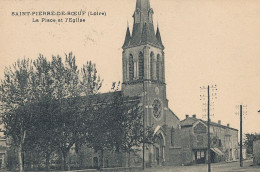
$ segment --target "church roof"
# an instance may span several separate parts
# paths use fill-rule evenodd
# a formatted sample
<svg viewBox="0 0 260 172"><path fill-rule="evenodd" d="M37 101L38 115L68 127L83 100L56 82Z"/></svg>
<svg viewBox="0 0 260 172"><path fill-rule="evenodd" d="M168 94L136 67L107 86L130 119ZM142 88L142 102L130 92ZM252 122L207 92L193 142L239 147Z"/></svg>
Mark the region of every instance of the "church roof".
<svg viewBox="0 0 260 172"><path fill-rule="evenodd" d="M100 93L93 95L91 95L88 97L91 102L94 103L98 103L105 102L110 100L115 96L122 96L122 92L121 91L118 91L114 92Z"/></svg>
<svg viewBox="0 0 260 172"><path fill-rule="evenodd" d="M173 116L174 116L179 120L180 120L178 116L169 108L170 114L171 112Z"/></svg>
<svg viewBox="0 0 260 172"><path fill-rule="evenodd" d="M119 96L119 97L123 97L125 98L126 101L136 101L140 99L140 97L139 96L129 97L125 97L124 96L122 91L117 91L113 92L101 93L97 94L88 96L90 97L85 97L87 101L88 100L93 104L97 104L101 103L101 104L105 103L110 102L112 101L114 97Z"/></svg>

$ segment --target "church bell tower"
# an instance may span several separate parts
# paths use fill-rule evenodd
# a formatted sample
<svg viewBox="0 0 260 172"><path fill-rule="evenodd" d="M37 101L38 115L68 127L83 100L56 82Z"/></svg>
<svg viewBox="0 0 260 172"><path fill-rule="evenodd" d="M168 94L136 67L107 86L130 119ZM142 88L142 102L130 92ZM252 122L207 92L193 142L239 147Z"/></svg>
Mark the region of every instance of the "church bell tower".
<svg viewBox="0 0 260 172"><path fill-rule="evenodd" d="M122 92L124 96L140 96L144 109L144 126L153 126L154 132L155 144L146 147L145 160L149 165L163 165L173 163L173 159L172 155L178 159L180 159L178 152L179 151L171 148L176 147L180 147L178 141L173 138L179 138L180 121L176 115L172 112L168 106L168 101L166 95L165 70L165 60L164 49L158 25L155 33L153 21L153 10L150 6L150 0L136 0L136 7L133 16L133 24L132 33L131 33L128 25L127 27L125 39L123 44L122 61L123 75Z"/></svg>
<svg viewBox="0 0 260 172"><path fill-rule="evenodd" d="M164 47L161 40L160 32L158 27L155 35L153 20L153 10L150 6L150 0L137 0L136 5L135 11L133 15L134 21L132 32L132 35L130 32L129 25L127 28L125 39L123 46L123 85L124 93L128 95L128 90L133 90L127 87L134 87L144 82L150 82L158 85L165 85L164 55ZM137 90L136 95L140 95L138 91ZM131 95L133 95L133 92L131 91Z"/></svg>
<svg viewBox="0 0 260 172"><path fill-rule="evenodd" d="M129 26L127 26L126 34L125 39L123 46L123 78L122 91L125 96L140 96L146 93L147 95L146 105L152 104L154 99L156 99L167 107L168 103L166 97L165 70L164 51L164 47L162 41L158 25L155 33L153 21L153 10L150 6L150 0L136 0L136 8L133 15L134 23L133 21L132 35L130 32Z"/></svg>

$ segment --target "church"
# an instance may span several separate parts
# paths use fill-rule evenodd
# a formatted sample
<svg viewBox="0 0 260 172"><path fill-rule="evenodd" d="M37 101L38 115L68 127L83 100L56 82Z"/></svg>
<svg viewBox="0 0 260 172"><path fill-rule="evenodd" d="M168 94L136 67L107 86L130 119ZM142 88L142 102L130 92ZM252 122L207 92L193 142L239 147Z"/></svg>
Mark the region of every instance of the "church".
<svg viewBox="0 0 260 172"><path fill-rule="evenodd" d="M146 146L145 155L145 160L147 164L154 165L166 165L181 164L181 144L180 133L181 127L179 118L174 114L168 106L168 101L166 91L165 68L165 58L164 47L160 33L159 27L157 25L156 33L154 29L153 18L154 13L149 0L136 0L136 8L133 15L133 23L132 34L128 26L126 30L126 34L123 46L122 58L123 66L123 75L122 92L123 96L138 96L142 95L141 100L144 104L145 109L144 118L144 126L154 126L154 135L156 142L154 145Z"/></svg>
<svg viewBox="0 0 260 172"><path fill-rule="evenodd" d="M181 124L179 119L168 106L168 101L166 91L165 66L165 58L164 47L158 25L155 33L153 21L153 10L150 5L150 0L136 0L136 8L134 12L132 34L128 25L122 48L122 73L123 79L121 91L105 93L96 95L102 100L108 101L113 94L131 98L138 98L144 107L143 120L144 127L152 127L153 131L153 135L155 143L150 145L149 144L145 144L143 152L143 147L137 148L140 151L134 152L130 155L131 166L142 166L144 156L145 166L150 167L168 165L182 165ZM128 159L124 152L118 153L111 151L104 152L103 160L101 162L99 152L95 152L93 149L87 148L87 155L82 160L83 166L87 166L95 168L102 166L106 168L113 167L122 167L127 166Z"/></svg>
<svg viewBox="0 0 260 172"><path fill-rule="evenodd" d="M158 25L155 32L153 20L154 12L150 5L150 0L136 0L136 6L133 17L132 33L127 25L125 38L122 48L122 72L123 80L121 90L113 93L107 93L99 94L104 100L109 100L105 98L115 94L125 97L138 98L144 107L143 120L144 127L152 127L154 140L154 144L145 144L145 146L138 148L138 153L132 152L130 158L126 157L124 152L117 153L110 151L104 152L103 161L100 161L99 153L89 149L86 158L85 156L86 163L92 167L98 167L102 166L106 168L113 167L127 167L127 161L130 159L132 167L141 167L143 159L146 167L178 165L188 165L196 163L208 163L207 143L208 134L206 122L196 118L196 114L191 118L187 117L181 121L168 106L168 102L166 90L165 65L165 58L167 58L164 52L164 47L160 32ZM211 127L210 129L212 137L210 153L211 158L210 162L229 161L237 159L237 134L238 130L229 126L224 126L220 123L210 122Z"/></svg>

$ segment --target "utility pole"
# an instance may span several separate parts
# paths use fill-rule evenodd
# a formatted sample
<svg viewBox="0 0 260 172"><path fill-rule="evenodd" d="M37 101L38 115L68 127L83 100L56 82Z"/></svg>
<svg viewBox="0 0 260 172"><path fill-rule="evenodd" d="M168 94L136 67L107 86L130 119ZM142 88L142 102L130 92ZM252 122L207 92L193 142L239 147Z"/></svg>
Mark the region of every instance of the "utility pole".
<svg viewBox="0 0 260 172"><path fill-rule="evenodd" d="M243 150L242 152L243 148L243 118L246 114L247 116L247 105L238 105L236 106L237 110L239 107L239 111L236 112L237 116L238 114L240 118L240 167L243 167Z"/></svg>
<svg viewBox="0 0 260 172"><path fill-rule="evenodd" d="M242 118L243 116L242 105L240 105L240 167L243 167L243 161L242 146Z"/></svg>
<svg viewBox="0 0 260 172"><path fill-rule="evenodd" d="M210 142L211 144L210 137L210 96L209 85L208 88L208 124L207 122L208 126L208 172L211 172L211 164L210 149Z"/></svg>
<svg viewBox="0 0 260 172"><path fill-rule="evenodd" d="M211 145L210 130L210 116L214 114L211 114L211 110L213 111L214 109L214 103L213 99L216 99L216 95L217 95L215 91L217 91L216 85L211 85L213 86L208 85L207 87L203 86L204 87L200 87L201 91L203 92L200 96L200 100L205 100L207 96L207 103L202 103L203 107L205 105L207 105L207 107L203 108L203 111L207 111L207 115L205 113L205 116L207 116L207 121L208 135L207 153L208 165L208 172L211 172L211 162L210 149ZM207 94L206 95L205 90L207 90ZM210 93L210 90L212 90L212 93ZM212 101L212 105L211 104L211 99ZM211 109L211 105L212 107L212 109Z"/></svg>
<svg viewBox="0 0 260 172"><path fill-rule="evenodd" d="M243 118L246 114L247 116L247 105L237 105L236 108L239 109L236 113L236 115L239 115L240 121L240 142L239 146L240 152L240 167L243 167Z"/></svg>
<svg viewBox="0 0 260 172"><path fill-rule="evenodd" d="M145 93L146 95L145 90L145 83L144 82L146 81L143 81L143 165L142 163L143 167L143 170L145 170L145 164L146 166L145 161Z"/></svg>

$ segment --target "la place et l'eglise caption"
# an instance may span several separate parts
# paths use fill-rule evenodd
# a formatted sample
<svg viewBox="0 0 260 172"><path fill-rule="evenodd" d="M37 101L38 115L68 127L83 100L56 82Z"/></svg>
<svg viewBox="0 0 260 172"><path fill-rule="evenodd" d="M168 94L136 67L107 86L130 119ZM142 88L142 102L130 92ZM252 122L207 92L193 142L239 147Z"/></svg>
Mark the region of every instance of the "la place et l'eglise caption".
<svg viewBox="0 0 260 172"><path fill-rule="evenodd" d="M11 15L14 16L33 16L32 21L33 22L44 22L48 23L53 22L60 22L77 23L81 23L86 21L85 18L81 18L87 14L89 16L87 17L96 16L106 16L106 12L104 11L90 11L86 12L85 10L81 10L79 11L44 11L20 12L12 12ZM41 18L35 18L38 17L41 16ZM55 16L58 16L59 18L54 17ZM66 17L64 18L60 17L62 16ZM49 16L53 16L53 17L52 17Z"/></svg>

